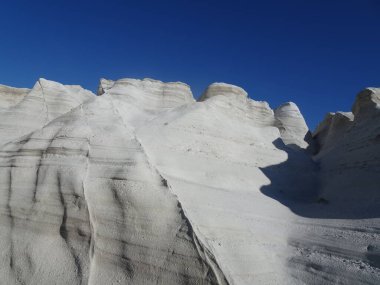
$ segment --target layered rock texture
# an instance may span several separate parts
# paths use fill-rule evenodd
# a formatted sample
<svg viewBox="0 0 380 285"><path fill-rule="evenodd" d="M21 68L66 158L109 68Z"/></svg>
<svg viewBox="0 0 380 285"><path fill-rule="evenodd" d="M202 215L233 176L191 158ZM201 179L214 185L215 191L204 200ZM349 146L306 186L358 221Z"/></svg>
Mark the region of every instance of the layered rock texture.
<svg viewBox="0 0 380 285"><path fill-rule="evenodd" d="M0 145L4 144L29 133L44 126L51 121L60 116L68 112L88 100L94 97L94 94L78 86L72 85L73 86L64 85L51 81L40 79L36 83L32 89L23 89L0 86Z"/></svg>
<svg viewBox="0 0 380 285"><path fill-rule="evenodd" d="M293 103L286 103L272 111L267 103L251 100L242 88L224 83L214 83L207 88L197 103L194 99L189 86L181 82L166 83L150 79L101 80L97 96L78 86L67 86L41 79L31 90L0 86L0 276L3 284L378 284L380 280L380 89L366 89L357 96L352 113L330 113L312 135L309 130L298 107Z"/></svg>

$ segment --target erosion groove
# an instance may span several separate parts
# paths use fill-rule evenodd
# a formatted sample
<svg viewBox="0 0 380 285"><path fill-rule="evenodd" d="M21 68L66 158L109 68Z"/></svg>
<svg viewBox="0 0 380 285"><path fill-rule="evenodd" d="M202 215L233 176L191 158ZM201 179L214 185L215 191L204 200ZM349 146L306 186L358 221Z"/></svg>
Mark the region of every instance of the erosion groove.
<svg viewBox="0 0 380 285"><path fill-rule="evenodd" d="M44 105L46 109L46 114L45 125L48 121L49 123L49 110L47 101L45 96L43 87L40 80L39 79L38 83L40 87L41 91L42 98L44 103Z"/></svg>
<svg viewBox="0 0 380 285"><path fill-rule="evenodd" d="M214 280L215 284L222 285L228 285L227 280L218 265L213 255L199 239L189 219L186 215L184 211L183 207L174 192L170 183L157 168L158 167L153 166L146 151L138 138L135 133L136 139L140 145L145 155L150 166L157 172L161 179L162 185L170 191L171 195L173 195L177 201L177 206L179 210L180 215L186 226L187 230L187 235L192 238L192 242L196 249L200 258L207 264L209 268L207 276L210 280Z"/></svg>

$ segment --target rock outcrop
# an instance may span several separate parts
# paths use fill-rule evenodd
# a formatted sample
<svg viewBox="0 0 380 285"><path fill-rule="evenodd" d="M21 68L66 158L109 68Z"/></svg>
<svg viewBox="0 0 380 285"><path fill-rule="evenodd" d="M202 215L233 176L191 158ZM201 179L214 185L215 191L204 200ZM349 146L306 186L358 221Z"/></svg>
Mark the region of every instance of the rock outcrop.
<svg viewBox="0 0 380 285"><path fill-rule="evenodd" d="M0 88L0 145L4 144L29 133L44 126L51 121L60 116L70 111L87 100L92 99L95 95L87 90L75 85L64 85L43 79L39 79L31 90L27 89L20 89L5 87Z"/></svg>
<svg viewBox="0 0 380 285"><path fill-rule="evenodd" d="M234 98L235 101L246 101L248 97L248 96L247 92L243 89L237 86L229 84L223 83L213 83L205 90L201 97L199 101L204 101L215 96L226 96L230 98Z"/></svg>
<svg viewBox="0 0 380 285"><path fill-rule="evenodd" d="M281 137L285 144L291 146L293 145L302 148L307 148L311 143L311 134L301 113L298 107L294 102L288 102L278 107L274 112L277 124L276 125L279 129L281 133Z"/></svg>
<svg viewBox="0 0 380 285"><path fill-rule="evenodd" d="M328 114L325 119L317 128L314 137L320 148L315 157L321 168L321 181L320 196L327 201L344 205L340 213L345 212L354 217L366 217L377 216L380 203L380 191L378 180L380 176L380 89L376 88L368 88L358 94L351 112L340 112Z"/></svg>
<svg viewBox="0 0 380 285"><path fill-rule="evenodd" d="M380 108L380 88L367 88L358 94L355 102L352 108L352 111L357 120L361 119L362 118L378 117L379 116Z"/></svg>
<svg viewBox="0 0 380 285"><path fill-rule="evenodd" d="M77 86L65 86L41 79L32 90L0 89L0 108L1 127L0 168L0 276L5 284L320 284L377 284L380 280L378 252L380 236L378 229L380 214L376 209L379 150L377 140L379 129L377 90L371 89L371 95L360 95L354 109L354 115L339 113L329 115L312 137L298 108L294 103L286 103L273 111L267 103L253 100L239 87L223 83L214 83L207 88L198 103L194 100L189 86L181 82L167 83L150 79L122 79L115 81L101 79L97 96ZM354 209L361 221L341 210L347 205L351 207L357 200L365 205ZM315 156L308 150L317 143ZM363 213L364 206L371 210L370 216ZM357 113L367 113L357 121ZM9 99L12 93L22 99ZM360 168L364 159L368 167Z"/></svg>
<svg viewBox="0 0 380 285"><path fill-rule="evenodd" d="M15 88L3 85L0 85L0 110L3 111L18 104L30 91L30 89L26 88Z"/></svg>

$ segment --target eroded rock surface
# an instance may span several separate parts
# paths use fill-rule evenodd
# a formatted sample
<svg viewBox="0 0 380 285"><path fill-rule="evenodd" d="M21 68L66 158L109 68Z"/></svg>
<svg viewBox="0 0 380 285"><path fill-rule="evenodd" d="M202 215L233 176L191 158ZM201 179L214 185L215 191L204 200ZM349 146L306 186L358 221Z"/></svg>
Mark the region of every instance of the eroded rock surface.
<svg viewBox="0 0 380 285"><path fill-rule="evenodd" d="M11 107L18 104L30 91L30 89L26 88L15 88L3 85L0 84L0 103L1 101L0 110L3 111Z"/></svg>
<svg viewBox="0 0 380 285"><path fill-rule="evenodd" d="M93 98L94 94L76 85L63 85L59 83L43 79L39 79L31 90L25 89L20 89L5 87L0 88L0 145L4 144L29 133L44 126L51 121L60 116L70 111L87 100Z"/></svg>
<svg viewBox="0 0 380 285"><path fill-rule="evenodd" d="M328 114L323 122L319 126L314 135L317 142L321 147L315 158L321 166L321 186L320 195L324 199L345 205L340 211L346 212L353 217L366 217L377 216L379 212L380 200L380 187L378 177L380 177L380 88L368 88L358 94L352 108L352 112L340 112Z"/></svg>
<svg viewBox="0 0 380 285"><path fill-rule="evenodd" d="M291 102L287 102L274 110L277 126L280 130L282 139L286 145L295 146L302 148L306 148L310 146L311 142L311 134L307 125L298 107L295 103Z"/></svg>
<svg viewBox="0 0 380 285"><path fill-rule="evenodd" d="M116 81L101 79L97 96L77 86L65 86L41 79L32 90L0 89L0 117L4 119L1 138L4 142L0 148L0 276L6 284L335 284L378 284L380 280L379 255L377 250L380 246L378 173L379 136L378 89L369 89L356 100L353 113L337 113L328 115L312 138L300 111L294 103L286 103L273 111L267 103L253 100L239 87L223 83L214 83L207 88L199 102L195 102L189 86L181 82L167 83L150 79L121 79ZM361 201L353 214L348 210L357 201ZM316 145L315 154L308 150ZM29 121L23 122L20 118L24 115ZM14 131L17 123L21 131ZM17 99L9 99L14 93Z"/></svg>

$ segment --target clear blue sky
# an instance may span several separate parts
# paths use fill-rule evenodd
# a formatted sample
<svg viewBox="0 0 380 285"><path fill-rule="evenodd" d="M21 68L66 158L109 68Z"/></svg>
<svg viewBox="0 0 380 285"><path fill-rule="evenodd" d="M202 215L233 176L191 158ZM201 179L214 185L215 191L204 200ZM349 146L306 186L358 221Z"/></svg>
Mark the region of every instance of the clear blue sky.
<svg viewBox="0 0 380 285"><path fill-rule="evenodd" d="M82 1L78 0L30 1L9 0L1 2L0 30L1 34L0 53L0 83L20 87L31 87L38 78L42 77L68 84L78 84L95 91L100 77L115 79L126 77L144 78L149 77L166 81L182 81L191 85L195 97L199 96L205 87L212 82L225 82L238 85L247 90L252 99L268 101L272 108L286 101L296 101L312 130L328 111L349 110L357 92L367 86L380 86L380 0L286 0L238 1L116 1Z"/></svg>

